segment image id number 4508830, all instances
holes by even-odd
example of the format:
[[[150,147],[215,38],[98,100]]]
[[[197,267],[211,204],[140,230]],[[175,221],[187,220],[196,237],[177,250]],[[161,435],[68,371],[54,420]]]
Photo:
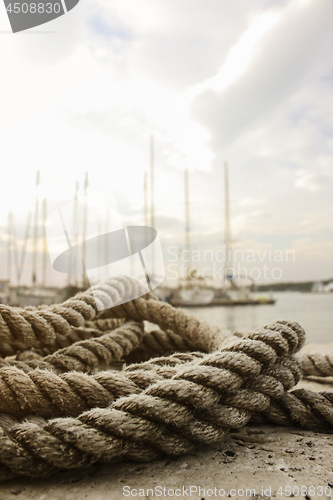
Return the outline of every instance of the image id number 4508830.
[[[61,10],[61,3],[54,3],[47,2],[49,3],[40,2],[36,3],[18,2],[8,4],[6,9],[8,13],[17,13],[15,14],[24,13],[22,14],[29,13],[31,14],[38,13],[40,14],[45,13],[51,14],[52,13],[59,14]]]

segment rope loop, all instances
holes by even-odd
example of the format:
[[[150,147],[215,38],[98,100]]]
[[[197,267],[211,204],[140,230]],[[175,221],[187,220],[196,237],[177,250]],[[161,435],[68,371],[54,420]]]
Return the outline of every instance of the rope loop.
[[[214,327],[181,309],[160,301],[141,284],[124,276],[109,279],[60,304],[22,309],[0,305],[0,480],[21,476],[47,476],[63,470],[126,459],[143,461],[189,453],[199,445],[219,442],[224,439],[229,429],[260,422],[297,426],[308,429],[329,432],[333,430],[333,395],[327,392],[317,393],[298,388],[291,391],[303,376],[333,376],[333,353],[299,352],[305,341],[305,331],[294,321],[280,320],[243,335]],[[152,330],[145,331],[146,322],[155,324]]]

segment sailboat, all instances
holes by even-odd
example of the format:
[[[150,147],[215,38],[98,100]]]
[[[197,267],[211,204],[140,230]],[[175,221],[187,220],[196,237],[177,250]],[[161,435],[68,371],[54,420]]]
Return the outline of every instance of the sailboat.
[[[255,298],[253,294],[255,287],[254,280],[250,277],[237,276],[233,274],[233,262],[231,226],[230,217],[229,183],[228,165],[225,161],[224,166],[225,207],[225,223],[224,227],[225,247],[225,256],[224,277],[221,289],[217,290],[216,291],[214,299],[209,303],[212,305],[249,305],[270,304],[274,304],[275,300],[271,296],[267,297],[264,296]]]
[[[12,264],[12,254],[14,251],[14,262],[17,267],[18,258],[15,234],[14,225],[14,215],[11,208],[8,215],[7,238],[7,271],[8,275],[7,279],[0,279],[0,303],[15,306],[17,302],[16,290],[11,286]]]
[[[150,211],[148,208],[148,172],[145,170],[144,177],[143,190],[144,194],[143,207],[143,222],[145,227],[149,227],[155,229],[155,142],[154,135],[151,133],[149,141],[149,169],[150,191]],[[143,274],[139,278],[139,282],[147,283],[150,291],[154,290],[154,294],[161,300],[167,300],[169,293],[168,289],[164,285],[156,286],[163,281],[164,275],[159,274],[160,269],[154,245],[151,245],[150,250],[150,258],[151,266],[148,273],[146,267],[142,266]]]
[[[37,283],[37,262],[40,236],[39,231],[39,198],[40,172],[37,170],[36,181],[36,191],[34,215],[33,230],[33,242],[32,265],[32,286],[28,287],[21,286],[20,282],[23,270],[26,249],[29,238],[31,219],[31,213],[28,214],[27,224],[20,265],[18,265],[17,278],[18,285],[17,292],[17,302],[20,307],[46,305],[50,305],[62,301],[63,297],[61,292],[56,288],[51,288],[46,286],[47,254],[45,227],[45,223],[47,215],[47,200],[43,199],[42,210],[43,244],[42,253],[42,279],[41,283]]]
[[[190,221],[189,188],[189,177],[187,164],[185,164],[184,175],[185,214],[185,246],[186,252],[189,257],[187,264],[186,277],[179,279],[179,284],[178,293],[174,294],[171,300],[171,304],[178,306],[196,306],[196,307],[209,305],[214,298],[215,292],[212,287],[207,286],[207,280],[201,276],[197,270],[192,268],[191,257]]]
[[[13,295],[11,292],[9,280],[0,280],[0,304],[15,305],[15,300],[13,300]]]

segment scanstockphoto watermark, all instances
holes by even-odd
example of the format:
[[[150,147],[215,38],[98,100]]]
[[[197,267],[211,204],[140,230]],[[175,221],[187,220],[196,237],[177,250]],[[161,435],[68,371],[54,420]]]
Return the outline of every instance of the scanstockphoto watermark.
[[[192,498],[253,498],[257,497],[264,498],[271,498],[273,495],[282,498],[299,497],[300,495],[304,498],[321,498],[319,497],[331,498],[332,489],[330,485],[326,486],[320,486],[298,485],[296,484],[292,486],[287,485],[279,487],[275,489],[269,485],[264,485],[257,489],[244,487],[227,489],[222,487],[212,487],[204,488],[200,486],[184,486],[171,488],[163,486],[155,486],[152,488],[132,488],[129,486],[123,486],[123,496],[133,498],[137,497],[150,498],[160,497],[165,498]]]
[[[193,249],[192,251],[186,250],[176,246],[169,246],[166,255],[166,268],[169,279],[177,280],[182,279],[196,279],[199,273],[201,277],[205,279],[220,280],[224,279],[226,275],[230,277],[239,277],[252,280],[281,280],[283,273],[281,265],[287,263],[292,263],[296,261],[296,255],[295,250],[291,249],[283,250],[269,248],[262,251],[250,249],[244,250],[240,249],[230,250],[227,255],[225,250],[221,249],[216,251],[210,250],[201,250]]]
[[[223,488],[213,487],[215,488],[204,488],[200,486],[190,486],[186,487],[184,486],[176,488],[170,488],[162,486],[156,486],[153,488],[132,488],[129,486],[123,486],[123,497],[143,497],[147,498],[154,497],[162,497],[166,498],[179,497],[185,498],[194,496],[197,498],[213,497],[217,498],[226,497],[247,497],[256,495],[256,490],[248,488],[242,489],[243,488],[227,490]]]
[[[211,487],[205,488],[197,485],[189,486],[173,487],[157,486],[145,488],[132,488],[129,486],[124,486],[122,492],[124,497],[129,497],[133,498],[137,497],[152,498],[156,497],[169,498],[185,498],[189,497],[202,498],[255,498],[253,497],[269,498],[277,496],[281,498],[299,497],[300,495],[304,498],[324,497],[329,498],[332,492],[331,486],[321,486],[297,485],[292,486],[288,485],[280,486],[275,489],[269,485],[264,485],[257,489],[253,488],[243,487],[227,489],[222,487]]]

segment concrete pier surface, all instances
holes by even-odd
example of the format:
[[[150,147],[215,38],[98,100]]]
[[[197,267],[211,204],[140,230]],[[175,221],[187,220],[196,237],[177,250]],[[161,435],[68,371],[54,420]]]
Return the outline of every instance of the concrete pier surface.
[[[317,498],[326,499],[333,498],[333,434],[323,434],[292,428],[286,428],[271,426],[248,426],[231,433],[226,440],[214,446],[200,448],[195,452],[172,460],[168,459],[145,463],[124,462],[110,466],[94,466],[86,470],[68,472],[46,479],[30,479],[11,480],[0,485],[0,500],[87,500],[117,500],[129,498],[185,498],[199,499],[220,498],[266,499],[271,498],[284,499],[289,497],[310,499]],[[316,390],[333,390],[332,378],[324,384],[302,381],[300,386]]]

